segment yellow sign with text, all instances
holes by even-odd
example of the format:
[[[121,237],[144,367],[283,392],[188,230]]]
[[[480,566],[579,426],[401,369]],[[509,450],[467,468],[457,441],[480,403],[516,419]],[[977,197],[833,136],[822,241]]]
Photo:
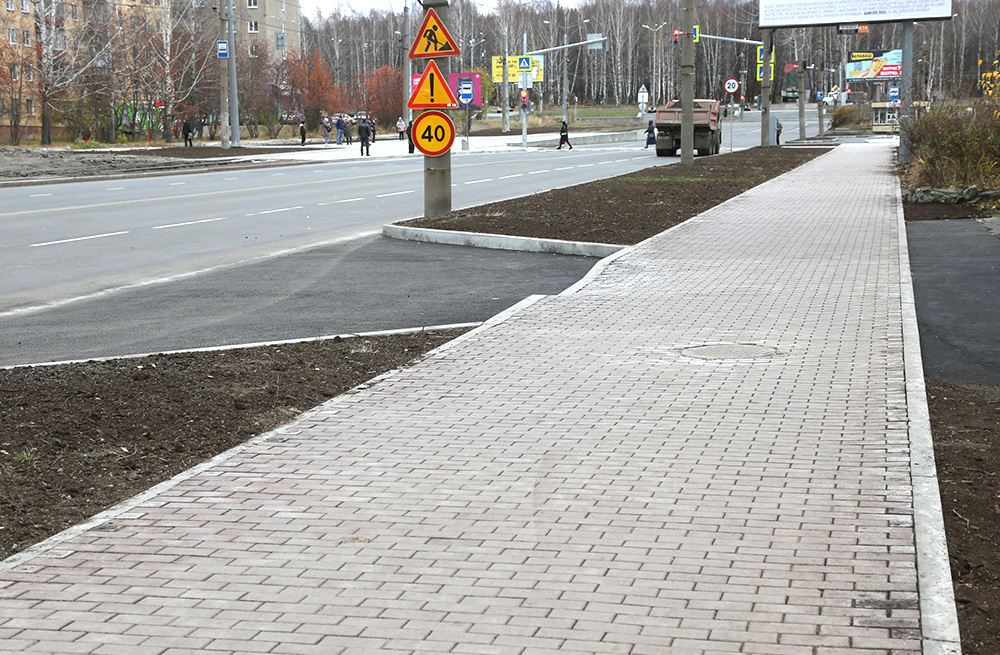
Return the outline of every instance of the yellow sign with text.
[[[531,56],[532,70],[532,82],[544,82],[544,56],[539,55]],[[508,82],[515,83],[519,81],[519,56],[511,56],[506,59],[508,59]],[[503,57],[495,55],[492,59],[492,81],[500,84],[503,80]]]

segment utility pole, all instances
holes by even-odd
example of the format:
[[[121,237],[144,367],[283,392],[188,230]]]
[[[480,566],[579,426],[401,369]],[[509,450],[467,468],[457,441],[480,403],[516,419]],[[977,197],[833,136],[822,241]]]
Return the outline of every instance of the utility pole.
[[[568,123],[568,66],[569,50],[565,49],[564,55],[562,77],[562,121]],[[568,47],[568,25],[563,34],[563,45]]]
[[[510,131],[509,114],[509,98],[508,67],[509,52],[508,49],[508,27],[507,29],[506,18],[503,29],[504,45],[504,52],[502,66],[502,73],[503,77],[502,88],[503,109],[502,114],[503,118],[502,125],[502,132],[506,133]]]
[[[240,147],[240,131],[235,53],[234,24],[235,19],[234,0],[228,0],[228,28],[229,50],[228,64],[229,82],[229,110],[232,147]]]
[[[430,217],[446,215],[452,211],[452,194],[451,187],[452,175],[451,154],[450,150],[441,155],[434,157],[424,155],[424,217]],[[447,27],[449,11],[449,0],[422,0],[422,4],[425,10],[434,9],[443,26]],[[450,60],[448,56],[430,59],[440,70],[446,81],[450,70]]]
[[[521,103],[520,113],[522,138],[522,147],[527,149],[527,124],[528,110],[524,103]],[[521,81],[520,88],[525,89],[529,88],[529,80],[532,78],[530,73],[522,72],[518,74]],[[527,42],[527,33],[523,32],[522,53],[527,53],[528,49]],[[530,105],[530,92],[527,97]]]
[[[411,61],[407,55],[408,44],[410,43],[409,30],[410,26],[408,2],[404,2],[402,33],[401,37],[403,57],[405,64],[405,74],[403,82],[403,110],[406,117],[406,121],[408,125],[412,120],[412,109],[407,107],[412,91],[412,76]]]
[[[680,165],[689,166],[694,164],[694,71],[695,57],[693,37],[694,25],[694,7],[685,7],[682,9],[683,15],[682,68],[682,94],[681,157]]]
[[[798,62],[799,67],[798,84],[798,109],[799,131],[799,140],[806,139],[806,120],[805,105],[808,98],[808,94],[806,82],[806,61],[802,60]]]
[[[900,91],[901,105],[899,114],[900,130],[900,141],[898,156],[900,163],[909,163],[911,156],[911,145],[908,131],[912,117],[913,105],[913,77],[912,73],[913,61],[913,43],[914,23],[906,20],[903,24],[902,65]]]
[[[226,149],[230,148],[229,111],[228,64],[226,58],[219,57],[220,99],[220,111],[219,115],[221,148]],[[219,40],[227,42],[227,59],[231,54],[231,42],[227,41],[228,37],[228,0],[220,0],[219,14],[220,22],[220,29]]]
[[[773,49],[773,30],[766,30],[763,35],[762,62],[757,63],[762,64],[761,87],[761,146],[766,147],[770,145],[770,117],[771,69],[771,56]]]

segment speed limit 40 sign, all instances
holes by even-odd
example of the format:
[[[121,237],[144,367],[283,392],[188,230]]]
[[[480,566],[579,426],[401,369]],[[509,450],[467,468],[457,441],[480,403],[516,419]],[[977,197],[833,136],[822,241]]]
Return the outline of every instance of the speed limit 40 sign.
[[[740,85],[737,79],[733,78],[730,78],[725,81],[724,85],[724,89],[726,93],[732,94],[736,93],[740,89]]]
[[[432,157],[440,156],[449,151],[455,140],[455,127],[450,117],[441,111],[432,110],[421,113],[414,121],[411,129],[411,133],[414,144],[423,154]]]

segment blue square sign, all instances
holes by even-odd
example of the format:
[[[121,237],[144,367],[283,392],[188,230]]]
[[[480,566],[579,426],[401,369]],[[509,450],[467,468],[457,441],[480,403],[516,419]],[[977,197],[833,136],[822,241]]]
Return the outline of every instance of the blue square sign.
[[[217,58],[228,58],[228,41],[222,40],[217,41]]]

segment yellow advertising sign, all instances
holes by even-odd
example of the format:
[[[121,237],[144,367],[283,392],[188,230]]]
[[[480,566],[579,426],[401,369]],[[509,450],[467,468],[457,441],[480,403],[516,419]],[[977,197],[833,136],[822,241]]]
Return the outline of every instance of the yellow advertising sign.
[[[533,82],[544,82],[544,56],[540,55],[531,56]],[[508,59],[508,82],[515,83],[519,81],[519,56],[511,56],[506,59]],[[503,57],[495,55],[492,59],[492,81],[500,84],[503,80]]]

